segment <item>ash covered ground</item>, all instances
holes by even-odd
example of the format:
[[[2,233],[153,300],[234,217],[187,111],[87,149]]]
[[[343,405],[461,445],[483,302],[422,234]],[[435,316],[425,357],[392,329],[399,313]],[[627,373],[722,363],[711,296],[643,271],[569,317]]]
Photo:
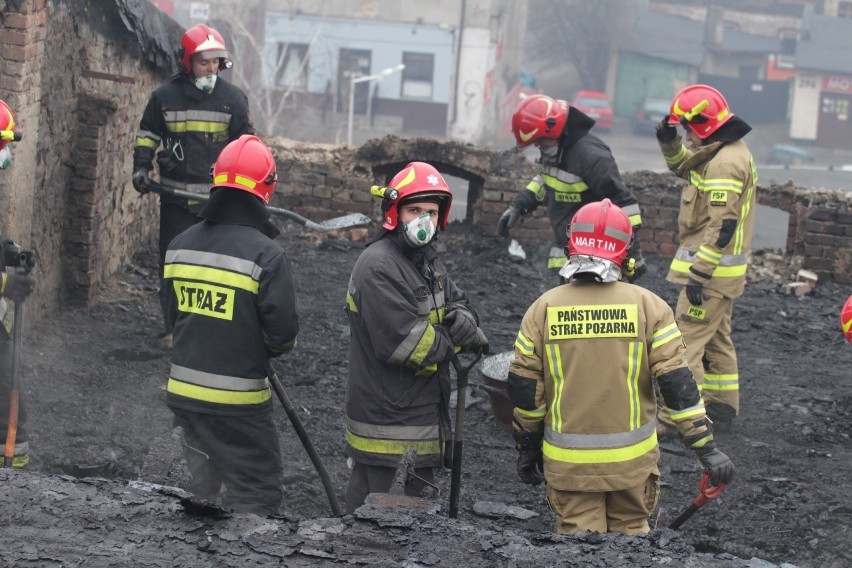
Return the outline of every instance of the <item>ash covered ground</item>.
[[[679,531],[655,530],[646,538],[588,534],[557,537],[542,489],[525,486],[517,479],[511,436],[494,419],[485,378],[477,367],[471,374],[459,519],[447,520],[450,472],[439,473],[441,511],[436,514],[368,512],[354,516],[332,518],[325,492],[280,405],[275,404],[285,459],[286,497],[279,515],[271,520],[249,515],[229,516],[196,502],[178,489],[183,475],[164,392],[169,354],[157,344],[160,319],[156,295],[156,267],[153,251],[108,283],[93,309],[62,311],[24,330],[22,381],[30,416],[31,465],[24,471],[0,470],[0,498],[6,507],[0,523],[1,566],[312,566],[349,564],[387,566],[761,566],[838,567],[852,565],[849,427],[852,410],[851,350],[838,331],[837,315],[850,290],[821,282],[813,293],[802,297],[786,294],[787,270],[752,281],[734,309],[734,340],[739,352],[743,409],[733,432],[718,434],[720,446],[737,464],[737,478],[720,497],[701,508]],[[280,241],[295,267],[302,330],[297,351],[275,362],[279,376],[323,459],[341,502],[348,477],[343,439],[348,328],[343,309],[347,280],[362,246],[345,235],[316,235],[285,223]],[[527,261],[512,262],[504,239],[483,237],[466,225],[452,224],[441,238],[451,273],[481,314],[494,353],[510,350],[527,305],[555,282],[543,267],[548,243],[524,243]],[[658,514],[663,527],[696,497],[700,471],[697,460],[676,445],[661,456],[663,491]],[[674,304],[677,289],[664,281],[667,259],[650,257],[650,273],[639,282]]]

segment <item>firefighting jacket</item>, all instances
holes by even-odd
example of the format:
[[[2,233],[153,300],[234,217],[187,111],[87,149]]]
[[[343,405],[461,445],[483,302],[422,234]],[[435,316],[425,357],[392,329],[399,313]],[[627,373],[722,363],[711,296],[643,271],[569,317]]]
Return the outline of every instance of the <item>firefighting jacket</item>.
[[[238,88],[219,76],[212,93],[206,94],[194,86],[186,74],[182,74],[153,92],[144,111],[135,141],[133,158],[134,170],[151,169],[155,151],[161,146],[157,159],[161,181],[165,185],[207,195],[211,185],[211,168],[224,147],[244,134],[254,134],[246,95]],[[165,196],[167,200],[187,202],[178,198]]]
[[[621,490],[643,484],[651,473],[657,474],[659,451],[655,427],[657,407],[653,379],[657,381],[664,400],[687,448],[714,448],[712,432],[706,419],[704,405],[686,361],[684,344],[671,309],[662,299],[646,289],[620,281],[607,284],[578,280],[556,287],[540,296],[525,313],[514,348],[515,357],[510,365],[508,381],[510,395],[514,404],[514,429],[523,432],[543,432],[544,469],[548,484],[559,490],[600,492]]]
[[[447,304],[466,306],[467,298],[448,276],[440,259],[425,260],[425,271],[412,258],[412,250],[398,243],[398,233],[387,233],[384,237],[370,244],[357,260],[348,285],[346,308],[350,327],[349,374],[346,398],[346,432],[347,454],[359,463],[396,467],[402,455],[410,448],[416,449],[416,467],[434,467],[440,465],[443,450],[440,423],[441,404],[448,404],[449,363],[454,352],[452,341],[437,325],[442,320]],[[431,244],[414,253],[436,257]]]
[[[264,219],[264,207],[260,200],[247,192],[223,188],[214,191],[200,216],[205,220],[189,228],[172,241],[166,254],[164,270],[165,285],[173,291],[168,306],[168,316],[173,325],[172,363],[167,388],[167,405],[199,412],[227,415],[246,415],[269,410],[271,406],[269,382],[269,358],[294,348],[299,329],[294,284],[289,259],[277,244],[258,230]]]
[[[735,298],[743,295],[754,225],[757,173],[752,155],[743,141],[715,142],[695,150],[686,148],[678,136],[673,142],[660,144],[667,165],[675,173],[689,182],[682,191],[679,215],[679,247],[671,264],[667,281],[685,285],[690,277],[705,285],[705,292],[720,297]]]
[[[623,181],[609,147],[601,140],[589,132],[595,121],[574,107],[569,107],[568,117],[559,142],[559,153],[553,163],[541,163],[540,173],[533,178],[526,187],[515,195],[512,204],[525,215],[546,202],[548,215],[553,231],[556,250],[548,262],[550,268],[558,268],[565,264],[566,258],[562,252],[567,240],[567,229],[573,216],[583,205],[607,198],[624,210],[635,229],[642,223],[640,209],[636,197]]]

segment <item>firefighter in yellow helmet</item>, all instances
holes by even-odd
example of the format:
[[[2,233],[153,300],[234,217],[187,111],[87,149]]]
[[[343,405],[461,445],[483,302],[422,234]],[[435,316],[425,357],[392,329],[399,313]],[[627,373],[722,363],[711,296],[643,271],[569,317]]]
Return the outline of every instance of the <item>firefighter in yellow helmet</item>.
[[[547,501],[557,517],[556,530],[560,533],[573,533],[584,530],[632,535],[649,531],[648,518],[657,504],[659,492],[658,447],[655,425],[657,408],[654,381],[685,445],[693,449],[715,485],[730,482],[735,469],[729,458],[715,447],[711,425],[706,418],[702,399],[686,363],[684,343],[670,307],[659,297],[644,288],[621,281],[632,238],[632,226],[626,213],[608,200],[585,205],[572,217],[566,249],[567,262],[559,273],[567,282],[541,295],[525,313],[515,344],[515,357],[509,367],[508,386],[514,409],[513,428],[519,454],[517,469],[522,482],[535,486],[546,480]]]
[[[752,154],[742,138],[752,129],[747,123],[732,113],[723,95],[711,86],[693,84],[677,93],[672,102],[670,115],[662,120],[657,129],[657,138],[666,163],[670,170],[689,182],[682,191],[679,215],[679,247],[671,264],[667,280],[682,286],[676,309],[677,321],[684,335],[689,365],[702,391],[708,415],[717,424],[717,431],[728,429],[739,410],[739,372],[735,348],[731,337],[733,301],[744,293],[755,215],[757,172]],[[661,434],[672,434],[671,422],[663,410],[660,417]],[[684,128],[687,144],[683,142],[676,129],[678,123]]]
[[[472,350],[488,348],[488,341],[479,326],[479,317],[462,290],[453,282],[435,248],[435,239],[447,226],[453,194],[442,175],[430,164],[413,161],[393,177],[383,203],[384,221],[381,229],[358,259],[351,274],[345,303],[350,327],[349,368],[346,399],[346,451],[353,466],[346,492],[346,511],[352,513],[370,493],[388,493],[401,457],[410,449],[416,450],[415,478],[406,488],[407,495],[418,495],[434,478],[433,468],[446,464],[443,451],[450,442],[448,403],[450,394],[449,365],[456,348]]]
[[[3,325],[0,329],[0,445],[7,440],[10,410],[10,394],[13,377],[12,361],[13,355],[13,347],[12,334],[14,322],[13,311],[8,304],[7,299],[17,303],[22,302],[34,291],[35,283],[29,275],[6,271],[8,266],[20,266],[21,261],[15,254],[21,249],[12,241],[0,235],[0,258],[4,262],[0,274],[0,321]],[[20,134],[16,129],[15,119],[11,109],[4,101],[0,100],[0,169],[5,169],[11,166],[12,157],[9,142],[20,140]],[[29,462],[29,449],[26,408],[19,388],[18,393],[18,415],[12,467],[25,467]]]
[[[132,185],[141,195],[151,191],[151,169],[156,157],[161,184],[176,189],[204,194],[208,193],[210,170],[223,148],[243,135],[254,133],[248,100],[243,91],[220,76],[220,71],[232,67],[223,37],[214,29],[202,23],[185,30],[179,50],[179,71],[170,81],[153,92],[144,110],[134,144]],[[162,269],[165,252],[171,240],[184,230],[197,222],[202,201],[162,194],[160,198],[159,251],[160,265]],[[163,311],[165,346],[170,346],[172,329],[165,317],[165,303],[170,292],[161,285],[159,297]]]
[[[213,190],[199,214],[202,220],[173,239],[165,256],[165,283],[170,293],[167,305],[168,322],[175,332],[167,390],[167,404],[174,415],[174,426],[184,428],[184,452],[192,477],[189,489],[201,497],[216,502],[223,484],[226,490],[223,506],[234,511],[270,515],[275,514],[282,499],[283,470],[278,437],[272,414],[269,359],[294,349],[299,328],[294,283],[290,262],[283,250],[274,242],[266,206],[277,182],[276,166],[271,151],[254,135],[245,135],[225,147],[213,168]]]

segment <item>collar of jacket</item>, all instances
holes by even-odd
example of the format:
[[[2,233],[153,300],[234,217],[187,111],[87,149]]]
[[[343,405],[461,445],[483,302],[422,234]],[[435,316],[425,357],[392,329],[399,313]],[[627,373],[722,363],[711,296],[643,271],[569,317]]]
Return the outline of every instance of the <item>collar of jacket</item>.
[[[715,155],[725,144],[725,142],[712,142],[694,150],[694,153],[677,168],[677,175],[685,175],[689,170],[693,169],[698,165],[702,164],[712,159]]]
[[[241,190],[225,188],[213,188],[209,199],[199,213],[199,217],[215,223],[248,226],[255,227],[268,237],[273,238],[279,233],[276,227],[268,221],[269,215],[268,211],[260,198]],[[269,235],[271,231],[275,231],[273,235]]]
[[[381,227],[376,234],[365,246],[369,246],[386,237],[394,246],[399,248],[403,255],[414,264],[421,273],[427,278],[431,279],[433,261],[439,256],[435,246],[439,234],[438,232],[429,244],[422,247],[413,247],[407,244],[404,239],[404,235],[398,230],[389,230]]]
[[[733,142],[741,139],[752,130],[751,126],[739,117],[734,115],[707,139],[713,142]]]
[[[560,145],[564,147],[568,147],[574,144],[578,140],[589,133],[595,122],[592,118],[573,106],[569,106],[569,111],[560,141]]]

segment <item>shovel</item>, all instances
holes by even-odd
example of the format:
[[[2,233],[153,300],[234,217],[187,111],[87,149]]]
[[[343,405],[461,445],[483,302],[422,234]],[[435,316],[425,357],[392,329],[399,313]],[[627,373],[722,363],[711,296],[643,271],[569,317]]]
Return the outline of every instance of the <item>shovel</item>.
[[[370,225],[373,221],[364,214],[354,213],[316,223],[292,211],[267,205],[266,209],[272,214],[285,217],[311,230],[326,232]],[[148,186],[154,191],[161,194],[166,194],[201,201],[206,201],[210,198],[209,194],[200,194],[174,188],[151,182]]]
[[[282,385],[270,363],[268,370],[269,381],[284,409],[286,414],[310,458],[319,476],[328,498],[332,512],[334,516],[342,516],[343,512],[337,498],[329,476],[320,457],[317,452]]]
[[[711,500],[719,496],[726,486],[723,482],[717,486],[709,485],[710,476],[710,472],[704,472],[699,483],[699,494],[687,508],[673,521],[667,527],[674,530],[679,528],[701,507]]]
[[[465,400],[469,372],[477,363],[482,355],[482,349],[478,349],[471,364],[463,365],[455,354],[451,361],[456,371],[457,379],[456,421],[453,438],[453,444],[451,478],[451,482],[449,502],[449,518],[458,518],[458,504],[460,492],[464,434]]]
[[[415,477],[413,472],[416,458],[416,450],[410,448],[402,455],[388,493],[373,492],[367,495],[364,502],[367,505],[383,507],[400,507],[407,509],[434,512],[441,506],[431,498],[405,495],[405,487],[409,477]],[[437,486],[419,478],[430,487],[426,489],[431,492],[438,492]]]

